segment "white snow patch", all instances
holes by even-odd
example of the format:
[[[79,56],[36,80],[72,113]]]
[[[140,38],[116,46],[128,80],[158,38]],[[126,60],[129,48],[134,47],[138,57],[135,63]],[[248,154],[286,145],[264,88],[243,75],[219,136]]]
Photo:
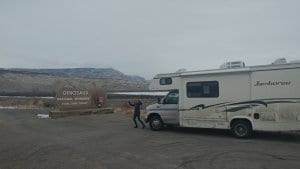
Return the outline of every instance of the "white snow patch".
[[[169,92],[113,92],[108,94],[123,95],[127,95],[142,96],[164,96]]]
[[[40,118],[49,118],[49,114],[37,114],[37,117]]]
[[[0,106],[0,109],[20,109],[18,107],[10,106]]]
[[[49,99],[53,99],[56,97],[49,97],[51,96],[47,97],[33,96],[0,96],[0,98],[38,98]]]

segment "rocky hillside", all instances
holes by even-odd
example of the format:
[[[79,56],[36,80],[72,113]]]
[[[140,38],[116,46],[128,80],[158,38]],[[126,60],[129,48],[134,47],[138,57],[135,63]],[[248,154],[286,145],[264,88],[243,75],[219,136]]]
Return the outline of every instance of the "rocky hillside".
[[[77,86],[83,88],[101,88],[110,91],[133,90],[131,91],[142,90],[148,90],[148,82],[144,78],[137,76],[132,76],[126,75],[119,71],[109,68],[102,69],[88,68],[75,68],[73,69],[0,69],[0,95],[32,95],[47,96],[54,95],[58,89],[64,85],[69,84]]]

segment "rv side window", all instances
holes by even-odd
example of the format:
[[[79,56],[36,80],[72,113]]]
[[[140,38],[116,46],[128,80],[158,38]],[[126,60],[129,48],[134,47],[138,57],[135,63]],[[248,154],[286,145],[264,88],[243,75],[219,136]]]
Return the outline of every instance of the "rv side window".
[[[187,90],[187,97],[192,98],[198,98],[215,97],[219,97],[219,85],[217,81],[204,81],[202,82],[188,82],[186,86]]]
[[[160,85],[168,85],[172,84],[172,78],[168,77],[164,78],[161,78],[160,81]]]

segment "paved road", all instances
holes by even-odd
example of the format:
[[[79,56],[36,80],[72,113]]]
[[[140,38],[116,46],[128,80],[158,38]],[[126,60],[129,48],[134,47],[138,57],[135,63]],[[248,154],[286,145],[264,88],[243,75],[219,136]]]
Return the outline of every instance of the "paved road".
[[[121,114],[98,115],[62,118],[63,119],[37,119],[36,114],[40,112],[36,110],[0,110],[0,169],[107,169],[210,169],[300,169],[300,134],[296,133],[259,133],[249,140],[234,139],[227,131],[219,130],[195,129],[170,129],[158,132],[152,132],[149,128],[143,129],[132,129],[131,118]]]

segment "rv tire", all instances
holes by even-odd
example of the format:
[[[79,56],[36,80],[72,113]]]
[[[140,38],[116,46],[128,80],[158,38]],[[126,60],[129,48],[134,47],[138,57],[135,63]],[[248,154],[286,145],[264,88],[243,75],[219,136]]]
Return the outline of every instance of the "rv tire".
[[[149,125],[151,130],[156,131],[162,130],[164,125],[162,119],[158,116],[155,116],[151,117],[151,118],[149,122]]]
[[[249,122],[245,120],[237,120],[233,122],[231,126],[231,131],[234,136],[238,138],[246,138],[250,136],[252,132],[252,127],[250,123],[251,122]]]

